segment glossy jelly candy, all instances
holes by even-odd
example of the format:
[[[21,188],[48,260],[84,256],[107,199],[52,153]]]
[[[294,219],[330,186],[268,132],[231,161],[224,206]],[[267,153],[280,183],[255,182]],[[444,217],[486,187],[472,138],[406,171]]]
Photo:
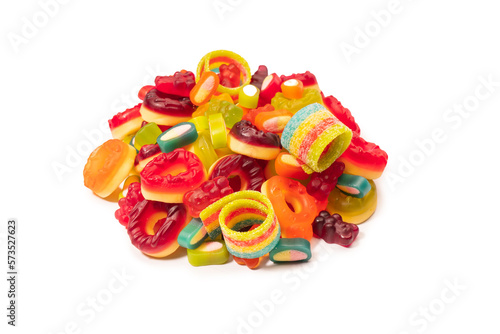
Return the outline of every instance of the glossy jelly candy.
[[[205,116],[199,116],[189,120],[189,122],[194,124],[196,128],[197,132],[201,132],[207,130],[209,130],[208,118]]]
[[[304,180],[308,179],[309,174],[305,173],[300,164],[294,156],[288,153],[283,152],[278,155],[275,161],[275,170],[277,174],[284,177],[297,179]]]
[[[183,199],[183,203],[187,206],[189,214],[193,217],[199,217],[200,212],[207,207],[221,198],[233,193],[233,189],[229,186],[229,182],[227,178],[223,176],[220,176],[213,179],[205,181],[198,187],[185,193]]]
[[[239,104],[245,108],[251,109],[256,108],[257,108],[259,99],[259,96],[260,92],[258,88],[250,84],[248,85],[243,86],[239,93]]]
[[[362,198],[357,198],[346,194],[342,192],[337,188],[333,189],[329,196],[327,210],[332,214],[336,213],[340,214],[345,222],[356,224],[362,223],[368,219],[375,212],[377,204],[377,192],[375,184],[372,180],[368,180],[371,186],[371,190]]]
[[[198,138],[194,143],[186,148],[189,151],[197,155],[199,159],[200,159],[204,166],[207,172],[213,164],[219,158],[212,144],[209,132],[206,130],[199,133]]]
[[[306,73],[300,73],[289,75],[290,76],[281,75],[280,78],[283,82],[289,80],[295,79],[300,81],[301,82],[302,82],[304,88],[313,89],[318,90],[316,91],[321,92],[318,85],[315,75],[308,71],[304,72]]]
[[[162,153],[160,148],[158,144],[148,144],[150,145],[146,145],[142,146],[137,155],[135,158],[134,162],[135,170],[140,173],[149,162],[157,156]]]
[[[272,98],[271,103],[276,110],[287,110],[293,114],[297,112],[301,109],[311,104],[316,103],[321,104],[323,101],[320,93],[318,90],[309,88],[304,89],[302,98],[298,99],[289,99],[284,96],[283,93],[278,93]]]
[[[138,131],[141,127],[143,120],[141,116],[140,111],[141,104],[139,104],[134,107],[126,110],[115,115],[112,119],[108,120],[108,122],[111,132],[113,138],[118,139],[124,139],[127,135],[132,134]]]
[[[164,93],[155,88],[147,93],[141,106],[140,111],[143,119],[148,122],[153,122],[159,125],[173,126],[181,122],[185,122],[192,118],[195,107],[189,98]]]
[[[177,240],[180,246],[189,249],[195,249],[199,247],[208,237],[208,235],[205,229],[202,221],[198,218],[193,218],[184,228],[179,234]]]
[[[140,100],[144,100],[146,95],[151,89],[155,88],[156,87],[151,85],[146,85],[141,88],[138,93],[138,97]]]
[[[342,161],[345,165],[345,172],[350,174],[362,176],[367,179],[375,179],[381,176],[387,164],[388,156],[386,152],[381,149],[378,145],[366,141],[355,133],[350,144],[346,151],[340,156],[339,161]]]
[[[338,179],[342,174],[345,168],[342,162],[335,161],[329,168],[320,173],[312,173],[310,182],[307,185],[307,192],[318,200],[321,201],[326,200],[333,189],[337,184]]]
[[[188,191],[196,188],[200,185],[208,178],[204,167],[199,158],[195,154],[180,148],[168,153],[162,153],[148,163],[141,173],[141,190],[144,197],[149,200],[159,201],[167,203],[182,203],[184,194]]]
[[[272,204],[281,226],[282,230],[282,236],[285,238],[303,238],[309,240],[312,238],[312,223],[317,213],[316,202],[312,196],[308,195],[305,187],[297,181],[280,176],[274,176],[262,184],[262,193],[268,197]]]
[[[306,172],[310,171],[321,172],[328,168],[348,147],[352,137],[352,132],[319,103],[314,103],[298,111],[287,124],[282,134],[281,141],[282,145],[292,154],[307,165],[305,169]]]
[[[259,106],[262,106],[266,104],[270,104],[273,99],[277,93],[281,92],[281,87],[282,81],[279,76],[275,73],[269,75],[264,79],[262,84],[261,89],[259,96]]]
[[[227,138],[226,127],[224,119],[222,113],[217,113],[208,116],[208,120],[210,132],[211,141],[214,148],[215,149],[226,147],[227,143]]]
[[[225,122],[225,126],[229,128],[233,127],[235,123],[239,122],[242,118],[243,114],[243,110],[241,108],[226,100],[213,99],[208,103],[208,108],[205,112],[205,116],[209,116],[213,114],[220,113],[222,114]]]
[[[132,174],[134,175],[129,175],[124,181],[122,186],[122,190],[119,194],[118,198],[120,199],[127,196],[128,190],[129,185],[136,182],[140,183],[140,176],[138,175]]]
[[[84,185],[91,190],[97,195],[103,198],[107,197],[114,192],[128,175],[133,166],[136,153],[134,148],[117,139],[110,139],[94,150],[90,155],[84,168],[83,174],[84,178]]]
[[[129,222],[129,214],[136,204],[144,200],[141,191],[141,186],[139,182],[135,182],[128,185],[128,190],[126,195],[118,201],[119,208],[115,212],[115,217],[123,226],[127,227]]]
[[[221,158],[209,169],[209,179],[214,179],[223,176],[228,178],[239,178],[239,183],[238,187],[234,186],[233,191],[250,190],[260,191],[262,185],[265,180],[265,176],[262,168],[256,159],[243,155],[237,154],[233,154]]]
[[[315,219],[313,223],[313,231],[315,236],[322,239],[329,244],[335,243],[348,248],[354,241],[359,233],[359,229],[357,225],[343,222],[342,217],[338,214],[330,215],[329,211],[321,211]]]
[[[205,72],[220,69],[221,64],[227,64],[225,65],[233,64],[240,70],[240,85],[236,87],[226,87],[222,85],[218,85],[217,92],[222,93],[227,93],[234,98],[238,99],[238,93],[242,86],[249,84],[251,76],[250,68],[246,60],[239,55],[233,52],[225,50],[216,50],[209,53],[202,57],[198,65],[197,70],[196,77],[200,78]]]
[[[280,139],[278,135],[273,133],[260,131],[253,124],[248,121],[243,120],[235,124],[235,125],[231,130],[228,137],[228,147],[234,152],[252,157],[257,159],[268,160],[275,159],[281,150]]]
[[[268,75],[268,70],[266,66],[264,65],[260,65],[257,70],[252,76],[251,79],[250,84],[255,86],[256,87],[260,90],[262,86],[263,82]]]
[[[241,265],[245,265],[250,269],[254,269],[258,268],[258,267],[262,261],[262,257],[250,259],[238,258],[240,257],[233,256],[233,260],[238,264]]]
[[[193,104],[200,106],[208,102],[212,96],[216,91],[219,84],[219,77],[214,72],[209,71],[203,73],[199,80],[194,87],[190,92],[190,99]]]
[[[240,71],[236,65],[235,64],[231,64],[227,65],[226,64],[222,64],[219,68],[219,72],[220,84],[225,87],[232,88],[240,86],[240,75],[241,75]]]
[[[250,122],[255,125],[255,119],[258,115],[262,113],[264,114],[268,112],[273,111],[275,110],[273,106],[271,104],[267,104],[263,106],[255,109],[250,109],[242,118],[242,120],[245,120]]]
[[[257,114],[255,118],[255,124],[258,129],[264,131],[278,134],[282,133],[286,125],[292,117],[294,115],[288,111],[284,110],[277,110],[275,111],[266,112]]]
[[[147,123],[136,133],[134,141],[134,147],[139,150],[145,145],[156,144],[158,136],[163,133],[162,132],[156,123]]]
[[[342,174],[338,179],[337,188],[348,195],[359,198],[363,197],[371,190],[371,186],[367,179],[363,177],[355,175],[346,174]]]
[[[130,219],[127,229],[130,238],[133,245],[145,254],[154,257],[166,257],[175,251],[179,246],[177,239],[179,234],[188,223],[190,219],[184,204],[173,204],[144,200],[135,205],[129,215]]]
[[[360,129],[354,118],[351,113],[350,110],[342,106],[342,105],[336,98],[332,96],[327,97],[323,98],[323,103],[330,111],[336,117],[345,125],[350,128],[353,133],[360,134]]]
[[[269,258],[272,262],[277,263],[304,262],[309,261],[312,255],[311,250],[310,242],[308,240],[301,238],[282,238],[278,243],[274,249],[269,253]]]
[[[201,212],[200,217],[202,219],[206,229],[210,236],[215,238],[221,231],[229,252],[235,256],[248,259],[261,257],[273,249],[279,240],[280,236],[280,225],[274,213],[273,206],[267,197],[256,191],[240,191],[227,196],[214,203]],[[239,230],[259,223],[259,227],[246,232]]]
[[[189,122],[182,122],[170,128],[158,136],[157,141],[160,148],[163,153],[168,153],[176,149],[190,144],[196,141],[198,137],[198,133],[194,124]]]
[[[227,262],[229,258],[229,254],[224,241],[207,241],[203,243],[196,249],[187,249],[187,255],[189,263],[193,266],[199,266],[214,265],[223,264]]]
[[[155,80],[155,84],[157,89],[162,92],[168,94],[180,96],[185,97],[189,97],[190,92],[195,85],[195,76],[192,72],[184,70],[179,71],[174,73],[176,74],[169,76],[157,76]]]
[[[303,91],[304,89],[303,85],[301,81],[296,79],[291,79],[284,81],[281,85],[281,90],[283,94],[284,97],[288,99],[301,99],[303,95]]]

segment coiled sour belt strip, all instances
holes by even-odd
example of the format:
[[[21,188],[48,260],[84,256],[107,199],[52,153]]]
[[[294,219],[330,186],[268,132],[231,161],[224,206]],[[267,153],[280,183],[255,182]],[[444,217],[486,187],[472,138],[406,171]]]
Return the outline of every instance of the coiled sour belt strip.
[[[206,208],[199,214],[210,237],[215,239],[221,232],[224,237],[228,251],[233,255],[242,258],[252,259],[260,257],[270,252],[276,245],[280,239],[281,231],[280,226],[270,201],[266,196],[256,191],[240,191],[224,197]],[[252,230],[243,232],[239,230],[255,224],[260,224],[260,226]]]
[[[352,133],[350,129],[341,122],[327,109],[322,105],[318,103],[313,103],[299,110],[290,120],[287,124],[282,134],[281,140],[282,146],[303,163],[302,167],[306,173],[321,172],[328,168],[348,147],[352,138]]]

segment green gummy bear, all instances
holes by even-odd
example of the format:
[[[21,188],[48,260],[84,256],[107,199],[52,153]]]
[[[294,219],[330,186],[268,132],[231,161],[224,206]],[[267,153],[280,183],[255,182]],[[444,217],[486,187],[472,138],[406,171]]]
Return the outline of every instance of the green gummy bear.
[[[209,107],[205,112],[205,116],[207,116],[218,113],[222,113],[227,128],[232,128],[234,124],[242,120],[243,114],[243,110],[239,107],[233,104],[228,101],[224,100],[213,99],[209,103]]]

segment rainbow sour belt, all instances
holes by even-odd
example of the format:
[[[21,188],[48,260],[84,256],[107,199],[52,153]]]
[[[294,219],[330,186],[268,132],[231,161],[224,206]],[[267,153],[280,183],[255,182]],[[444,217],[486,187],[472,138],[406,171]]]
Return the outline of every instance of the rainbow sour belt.
[[[281,232],[280,227],[271,203],[267,197],[256,191],[239,191],[223,198],[209,206],[200,213],[200,216],[210,237],[214,238],[221,233],[224,237],[228,251],[233,255],[242,258],[252,259],[260,257],[270,252],[276,245],[280,238]],[[245,232],[238,231],[253,224],[260,224],[260,226],[252,230]]]
[[[352,131],[342,123],[329,111],[322,105],[318,103],[313,103],[299,110],[290,120],[283,131],[281,140],[282,146],[303,163],[302,167],[306,173],[321,172],[328,168],[348,147],[352,138]]]

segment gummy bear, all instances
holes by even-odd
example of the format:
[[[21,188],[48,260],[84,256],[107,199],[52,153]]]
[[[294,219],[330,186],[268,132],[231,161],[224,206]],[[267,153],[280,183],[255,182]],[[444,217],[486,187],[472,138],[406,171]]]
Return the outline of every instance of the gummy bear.
[[[337,183],[338,179],[342,174],[345,168],[344,163],[336,161],[327,169],[320,173],[313,173],[310,181],[307,185],[307,190],[308,194],[320,201],[327,199],[330,193],[335,187]]]
[[[224,64],[220,65],[219,70],[220,85],[230,88],[232,88],[240,86],[240,71],[237,66],[231,63],[230,65]]]
[[[243,110],[239,107],[225,100],[212,99],[209,104],[208,108],[205,113],[207,117],[213,114],[220,113],[223,115],[226,127],[231,128],[233,127],[233,125],[241,120],[243,115]]]
[[[181,70],[183,71],[177,72],[172,76],[157,76],[155,80],[156,88],[160,91],[164,93],[185,97],[189,97],[190,91],[195,85],[195,76],[191,71]]]
[[[197,218],[202,210],[204,209],[221,198],[233,193],[233,189],[229,185],[229,181],[224,175],[202,183],[199,187],[185,193],[183,200],[184,204],[187,206],[189,214],[193,217]]]
[[[268,70],[266,66],[265,65],[261,65],[257,68],[259,69],[252,75],[251,79],[250,84],[256,86],[259,90],[262,88],[262,84],[264,80],[268,75]]]
[[[251,122],[251,123],[255,125],[255,119],[257,115],[263,112],[268,112],[273,111],[275,110],[273,106],[270,104],[266,104],[265,106],[259,107],[255,109],[250,109],[242,118],[242,120],[246,120]]]
[[[129,185],[126,197],[121,198],[118,202],[119,208],[115,212],[115,217],[123,226],[127,227],[129,222],[129,214],[138,202],[145,200],[141,192],[141,184],[138,182],[134,182]]]
[[[342,217],[338,214],[330,215],[329,211],[321,211],[312,224],[314,236],[322,239],[329,244],[335,243],[348,248],[355,240],[359,232],[359,228],[357,225],[343,222]]]
[[[295,79],[301,81],[303,85],[304,88],[313,88],[319,91],[320,93],[320,90],[315,75],[308,71],[304,72],[306,73],[301,73],[293,74],[288,76],[282,75],[281,74],[280,79],[284,82],[291,79]]]
[[[288,99],[284,97],[283,93],[279,92],[272,98],[271,103],[276,110],[284,109],[289,111],[294,114],[301,109],[306,106],[314,103],[318,103],[322,104],[322,98],[320,93],[317,89],[311,88],[305,88],[303,92],[303,97],[299,99]]]

